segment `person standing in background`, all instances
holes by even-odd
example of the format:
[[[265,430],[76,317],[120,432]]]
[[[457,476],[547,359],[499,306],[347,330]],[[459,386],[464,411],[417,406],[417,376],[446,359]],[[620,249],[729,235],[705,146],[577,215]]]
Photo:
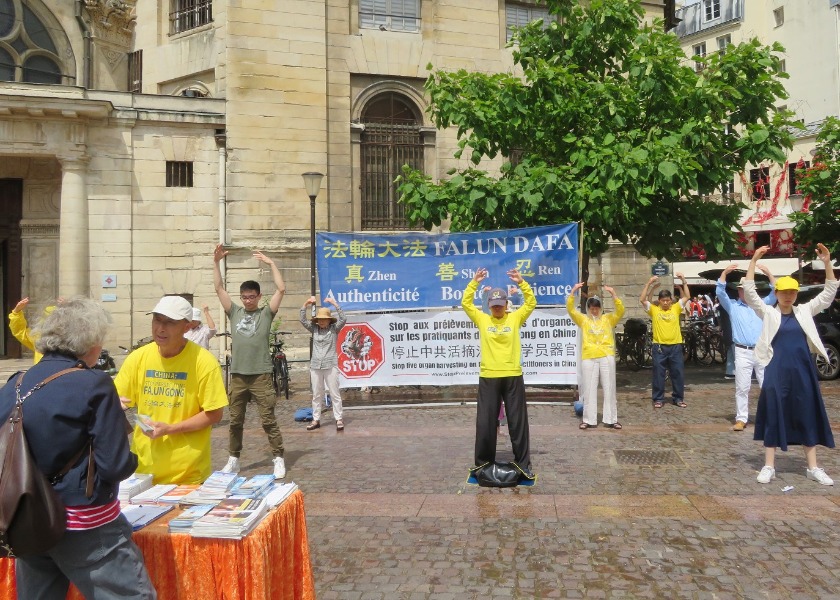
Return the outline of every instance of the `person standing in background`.
[[[202,347],[209,350],[209,341],[216,335],[217,331],[216,326],[210,313],[209,306],[204,304],[202,310],[192,307],[192,318],[189,329],[184,335],[185,338],[196,343]],[[206,325],[202,323],[202,312],[203,314]]]
[[[328,307],[320,307],[314,316],[310,316],[309,311],[316,303],[316,298],[312,295],[301,308],[299,317],[301,323],[312,335],[312,356],[310,362],[310,375],[313,394],[312,404],[313,410],[313,420],[307,427],[308,432],[319,429],[325,392],[330,395],[337,432],[344,430],[341,393],[339,386],[338,358],[336,349],[338,333],[346,324],[346,317],[337,303],[329,297],[324,300],[324,304],[332,304],[336,309],[337,317],[332,315]]]

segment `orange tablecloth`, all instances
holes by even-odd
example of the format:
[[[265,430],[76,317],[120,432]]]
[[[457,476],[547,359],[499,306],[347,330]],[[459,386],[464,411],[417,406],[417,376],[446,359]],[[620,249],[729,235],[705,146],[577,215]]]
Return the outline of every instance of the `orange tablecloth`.
[[[179,511],[173,511],[133,535],[134,539],[144,554],[146,565],[161,600],[175,599],[264,600],[270,599],[315,600],[314,582],[311,567],[302,493],[298,489],[280,506],[271,512],[257,528],[242,540],[229,540],[192,537],[186,534],[169,534],[167,524]],[[13,560],[0,558],[0,600],[14,600],[16,596]],[[78,600],[83,598],[72,586],[67,599]]]

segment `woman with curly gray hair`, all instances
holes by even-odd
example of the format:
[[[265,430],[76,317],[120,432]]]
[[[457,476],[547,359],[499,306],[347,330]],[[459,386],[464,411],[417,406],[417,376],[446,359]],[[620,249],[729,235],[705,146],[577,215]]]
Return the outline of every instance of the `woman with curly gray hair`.
[[[7,418],[19,397],[24,400],[24,428],[33,458],[47,477],[56,474],[76,455],[76,462],[53,487],[67,508],[66,533],[57,544],[42,554],[16,558],[16,586],[19,599],[64,599],[71,581],[86,598],[121,598],[154,599],[156,594],[145,567],[142,554],[131,538],[132,528],[121,512],[117,495],[119,482],[134,473],[138,458],[130,451],[124,425],[125,419],[113,381],[106,373],[88,368],[96,362],[111,321],[110,315],[93,300],[77,297],[62,302],[34,328],[37,349],[44,354],[43,359],[22,375],[13,376],[0,391],[0,417]],[[67,369],[72,369],[58,380],[35,389],[48,378]],[[96,467],[89,468],[89,454]]]

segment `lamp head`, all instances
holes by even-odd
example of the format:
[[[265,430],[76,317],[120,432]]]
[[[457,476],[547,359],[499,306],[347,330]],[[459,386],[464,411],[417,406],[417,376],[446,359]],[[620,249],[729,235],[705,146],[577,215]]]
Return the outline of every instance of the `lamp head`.
[[[317,196],[321,186],[321,182],[324,175],[319,172],[306,172],[302,174],[307,195],[311,198]]]

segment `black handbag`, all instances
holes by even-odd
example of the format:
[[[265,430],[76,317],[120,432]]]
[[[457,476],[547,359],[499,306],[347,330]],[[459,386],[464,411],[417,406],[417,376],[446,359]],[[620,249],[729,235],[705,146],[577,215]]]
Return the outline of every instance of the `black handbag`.
[[[88,496],[92,496],[94,480],[92,446],[89,441],[67,464],[60,472],[51,477],[44,475],[31,455],[24,431],[22,405],[24,400],[34,392],[53,380],[77,369],[71,368],[56,373],[41,382],[21,398],[19,387],[24,373],[17,378],[16,387],[17,400],[13,411],[0,428],[0,557],[26,556],[44,553],[60,541],[66,531],[66,512],[62,501],[52,487],[52,483],[60,480],[80,458],[85,451],[89,451],[89,459],[87,489]]]

